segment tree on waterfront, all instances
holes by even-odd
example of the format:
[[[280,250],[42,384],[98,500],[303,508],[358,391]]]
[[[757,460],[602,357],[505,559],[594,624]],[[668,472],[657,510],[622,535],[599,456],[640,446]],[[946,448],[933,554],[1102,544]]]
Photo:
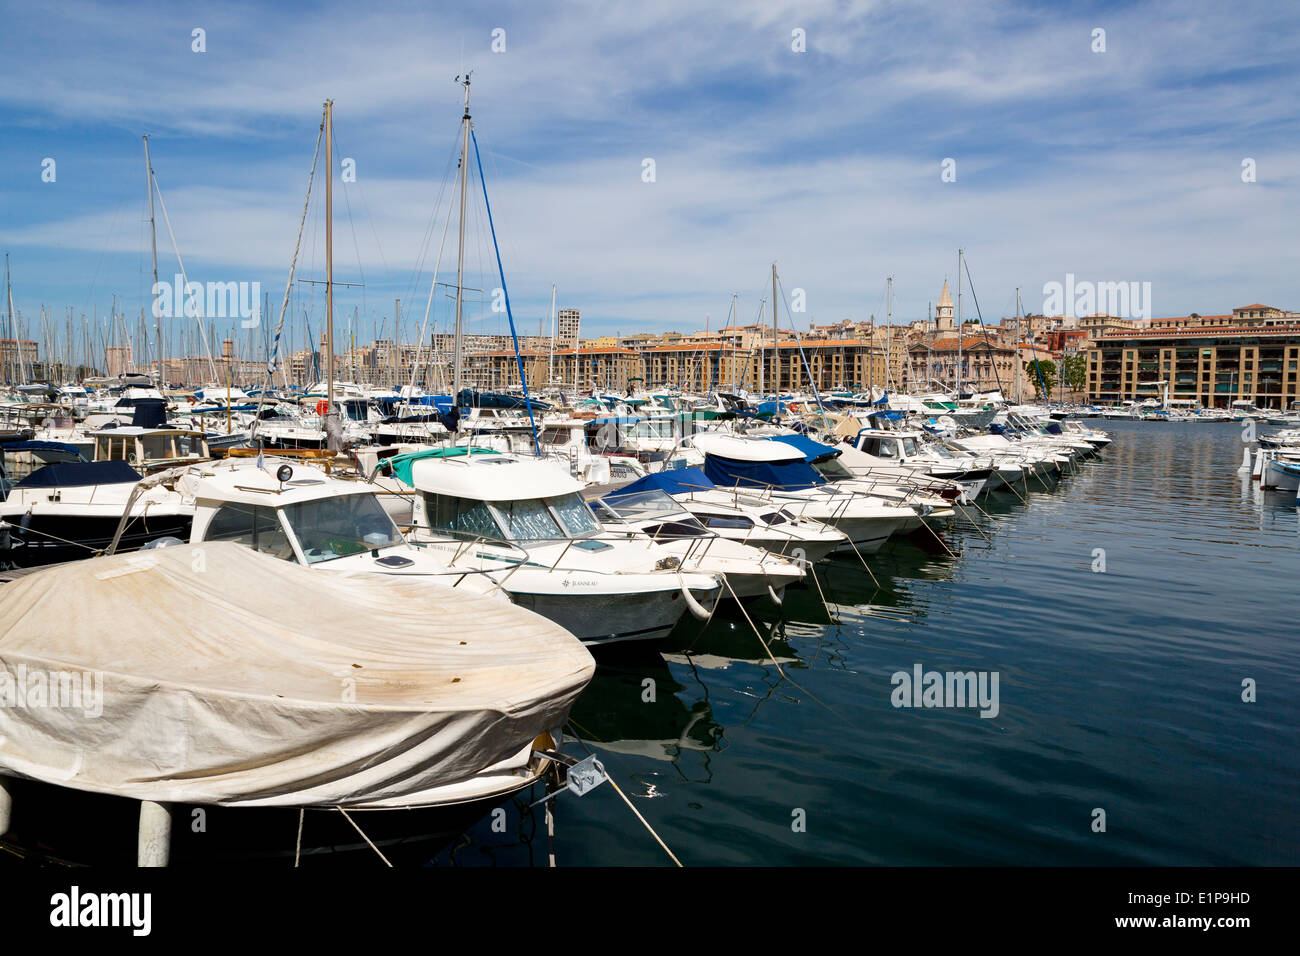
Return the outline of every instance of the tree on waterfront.
[[[1087,378],[1087,355],[1080,354],[1078,355],[1068,355],[1063,357],[1064,374],[1067,385],[1072,392],[1081,392],[1085,390]]]
[[[1040,360],[1036,359],[1025,364],[1025,369],[1034,388],[1036,397],[1043,400],[1050,400],[1057,373],[1056,364],[1051,360]]]

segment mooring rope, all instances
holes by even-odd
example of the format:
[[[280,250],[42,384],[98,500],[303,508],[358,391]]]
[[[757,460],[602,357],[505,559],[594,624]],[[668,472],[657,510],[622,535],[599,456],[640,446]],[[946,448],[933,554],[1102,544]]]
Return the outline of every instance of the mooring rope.
[[[678,867],[684,866],[654,829],[635,807],[610,774],[606,772],[605,777],[621,798],[659,845]],[[596,756],[595,754],[582,738],[576,732],[572,734],[590,756]],[[574,726],[579,726],[571,716],[568,722]],[[582,732],[586,733],[585,727]]]
[[[370,839],[352,819],[348,813],[340,806],[335,807],[362,837],[371,848],[377,854],[387,867],[392,868],[393,865]]]

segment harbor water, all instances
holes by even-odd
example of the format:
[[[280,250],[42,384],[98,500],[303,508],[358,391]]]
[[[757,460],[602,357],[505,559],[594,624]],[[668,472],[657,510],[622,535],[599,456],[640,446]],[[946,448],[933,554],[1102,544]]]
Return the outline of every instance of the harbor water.
[[[684,865],[1300,865],[1300,699],[1297,695],[1300,528],[1292,494],[1265,492],[1237,471],[1244,447],[1240,425],[1104,421],[1114,441],[1104,453],[1047,489],[1033,478],[1018,496],[1000,492],[935,537],[920,532],[861,562],[851,556],[817,566],[821,586],[789,592],[781,609],[762,604],[720,612],[707,625],[685,624],[664,644],[601,654],[598,673],[573,710],[569,753],[595,753],[622,791]],[[556,800],[554,851],[558,865],[670,865],[672,861],[608,783],[580,798],[564,792]],[[430,860],[431,865],[547,865],[547,838],[541,810],[523,811],[527,793]],[[997,708],[900,706],[894,674],[977,672],[997,679]]]

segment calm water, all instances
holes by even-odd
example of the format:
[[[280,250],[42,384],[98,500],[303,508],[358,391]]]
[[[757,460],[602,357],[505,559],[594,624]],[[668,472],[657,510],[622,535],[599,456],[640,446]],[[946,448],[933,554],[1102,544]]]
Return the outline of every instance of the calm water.
[[[999,492],[977,530],[960,521],[941,535],[956,556],[904,540],[867,560],[880,587],[855,559],[818,566],[827,606],[814,588],[789,594],[782,612],[757,610],[756,625],[787,676],[782,677],[742,613],[680,629],[666,645],[603,656],[596,677],[573,711],[574,726],[639,810],[686,865],[799,864],[1300,864],[1300,697],[1297,693],[1300,529],[1291,497],[1258,489],[1235,473],[1243,451],[1238,426],[1096,422],[1116,439],[1103,455],[1047,491],[1032,483],[1026,504]],[[608,784],[581,798],[559,796],[555,851],[559,864],[668,864],[665,855]],[[1000,714],[984,720],[975,709],[903,709],[891,705],[891,675],[920,663],[925,670],[998,672]],[[540,812],[524,813],[509,806],[506,833],[494,833],[487,819],[433,862],[442,865],[546,865],[546,840]],[[1246,677],[1257,682],[1257,703],[1241,701]],[[1106,811],[1106,833],[1092,832],[1094,807]],[[1098,547],[1105,551],[1105,573],[1092,571]],[[646,678],[654,680],[655,702],[643,702]],[[807,821],[804,833],[791,828],[798,809]]]

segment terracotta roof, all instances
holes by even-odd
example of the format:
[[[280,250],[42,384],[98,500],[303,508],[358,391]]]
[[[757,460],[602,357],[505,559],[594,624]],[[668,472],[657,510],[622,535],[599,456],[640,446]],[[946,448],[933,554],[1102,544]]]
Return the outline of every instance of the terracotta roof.
[[[958,347],[957,336],[953,336],[937,339],[929,343],[921,342],[908,347],[910,351],[957,351]],[[975,336],[971,337],[963,337],[961,347],[963,351],[967,351],[979,348],[984,348],[1001,351],[1012,351],[1009,347],[999,345],[991,336],[987,343],[983,336]]]

